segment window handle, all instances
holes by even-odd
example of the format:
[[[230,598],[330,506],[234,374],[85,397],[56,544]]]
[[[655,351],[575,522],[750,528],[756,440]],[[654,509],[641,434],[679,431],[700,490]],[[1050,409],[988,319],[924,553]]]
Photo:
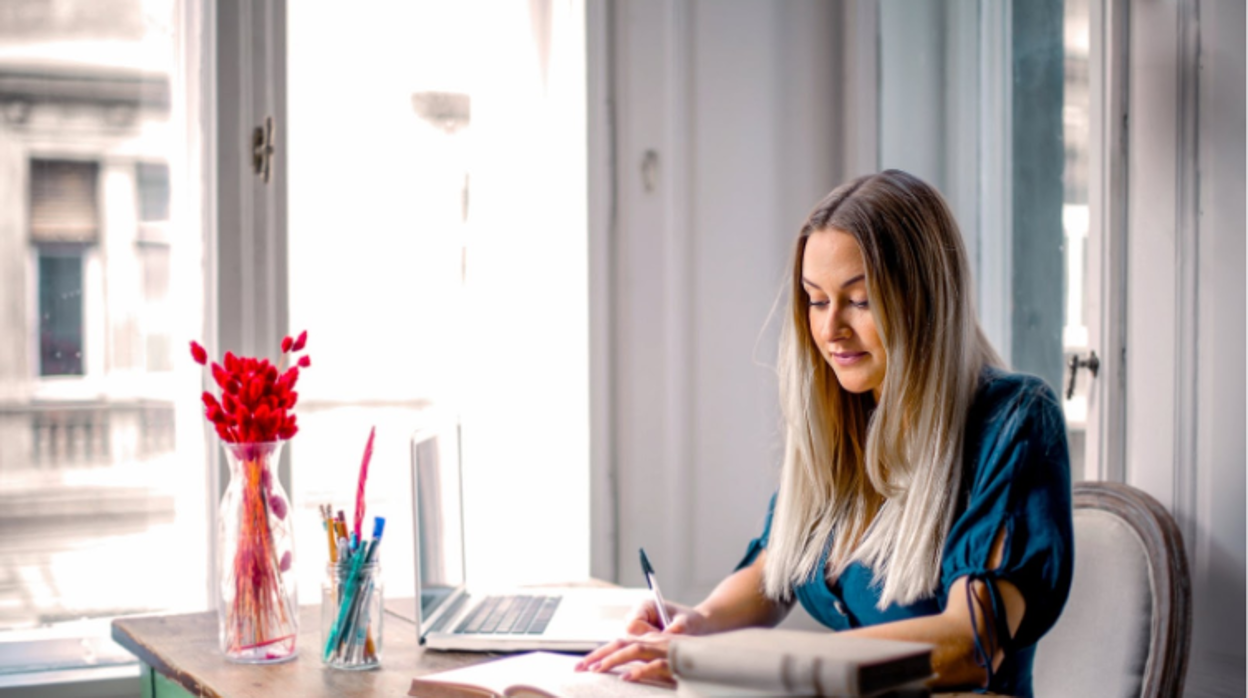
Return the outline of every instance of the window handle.
[[[1090,351],[1086,358],[1082,358],[1077,354],[1072,355],[1068,363],[1069,373],[1069,378],[1066,391],[1066,400],[1072,399],[1075,387],[1076,377],[1079,368],[1087,368],[1094,378],[1097,375],[1100,363],[1099,359],[1094,351]]]
[[[270,180],[271,164],[275,148],[275,132],[273,116],[266,116],[264,126],[258,126],[253,130],[252,141],[252,163],[254,172],[261,177],[263,182],[267,184]]]

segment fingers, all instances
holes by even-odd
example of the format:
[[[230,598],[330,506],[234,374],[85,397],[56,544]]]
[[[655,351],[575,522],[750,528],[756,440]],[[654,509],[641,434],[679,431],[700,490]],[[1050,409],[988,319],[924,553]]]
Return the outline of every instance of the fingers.
[[[656,635],[642,637],[626,638],[605,645],[586,656],[575,668],[579,671],[587,670],[600,673],[631,662],[648,662],[660,659],[665,660],[667,656],[667,643],[666,638]]]
[[[666,632],[674,634],[685,634],[689,632],[690,620],[687,614],[682,613],[675,616],[672,620],[671,624],[667,627]]]
[[[598,673],[609,671],[616,667],[633,662],[641,661],[648,662],[658,659],[666,660],[666,649],[642,643],[632,643],[598,661],[597,663],[589,666],[589,670]]]
[[[634,618],[630,620],[625,629],[626,634],[633,635],[642,635],[651,633],[660,632],[660,628],[650,622],[646,619],[640,618]]]
[[[670,663],[665,659],[657,659],[639,665],[621,676],[624,681],[651,683],[675,687],[676,681],[670,669]]]
[[[575,667],[575,671],[583,671],[610,655],[619,650],[626,644],[627,640],[617,640],[598,648],[586,655]]]
[[[633,635],[639,635],[660,630],[659,626],[659,616],[655,602],[651,600],[647,600],[638,604],[628,618],[625,633]]]

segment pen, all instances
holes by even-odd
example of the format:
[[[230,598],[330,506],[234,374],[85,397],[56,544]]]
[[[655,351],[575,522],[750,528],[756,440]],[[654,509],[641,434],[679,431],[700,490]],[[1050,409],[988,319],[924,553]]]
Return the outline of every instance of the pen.
[[[350,560],[350,570],[344,585],[343,596],[338,615],[331,632],[323,654],[324,659],[328,660],[340,641],[347,636],[343,632],[349,621],[348,614],[355,602],[359,583],[360,569],[364,561],[364,555],[357,550]]]
[[[649,587],[655,596],[660,622],[660,630],[666,630],[671,622],[668,616],[666,606],[660,590],[656,575],[649,561],[643,548],[640,549],[640,558],[642,569]]]
[[[372,540],[369,545],[366,552],[366,563],[370,563],[374,561],[377,553],[376,549],[380,544],[386,521],[384,517],[375,517]]]

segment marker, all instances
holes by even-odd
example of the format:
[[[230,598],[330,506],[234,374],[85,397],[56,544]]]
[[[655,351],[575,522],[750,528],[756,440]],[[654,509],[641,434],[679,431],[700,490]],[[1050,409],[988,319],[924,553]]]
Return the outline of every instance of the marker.
[[[384,530],[386,521],[384,517],[375,517],[372,540],[367,547],[366,556],[366,563],[370,563],[375,560],[377,553],[377,547],[379,546]]]
[[[640,558],[642,569],[649,587],[654,594],[660,620],[660,630],[666,630],[671,621],[668,615],[655,573],[649,561],[643,548],[640,549]]]

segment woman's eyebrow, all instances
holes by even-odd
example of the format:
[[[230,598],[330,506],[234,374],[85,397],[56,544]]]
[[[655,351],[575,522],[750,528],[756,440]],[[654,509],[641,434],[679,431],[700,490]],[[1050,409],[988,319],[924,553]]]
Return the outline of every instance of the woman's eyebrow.
[[[842,289],[846,288],[865,279],[865,274],[860,274],[840,284]],[[821,287],[803,276],[801,280],[803,284],[809,286],[818,291],[824,291]]]

